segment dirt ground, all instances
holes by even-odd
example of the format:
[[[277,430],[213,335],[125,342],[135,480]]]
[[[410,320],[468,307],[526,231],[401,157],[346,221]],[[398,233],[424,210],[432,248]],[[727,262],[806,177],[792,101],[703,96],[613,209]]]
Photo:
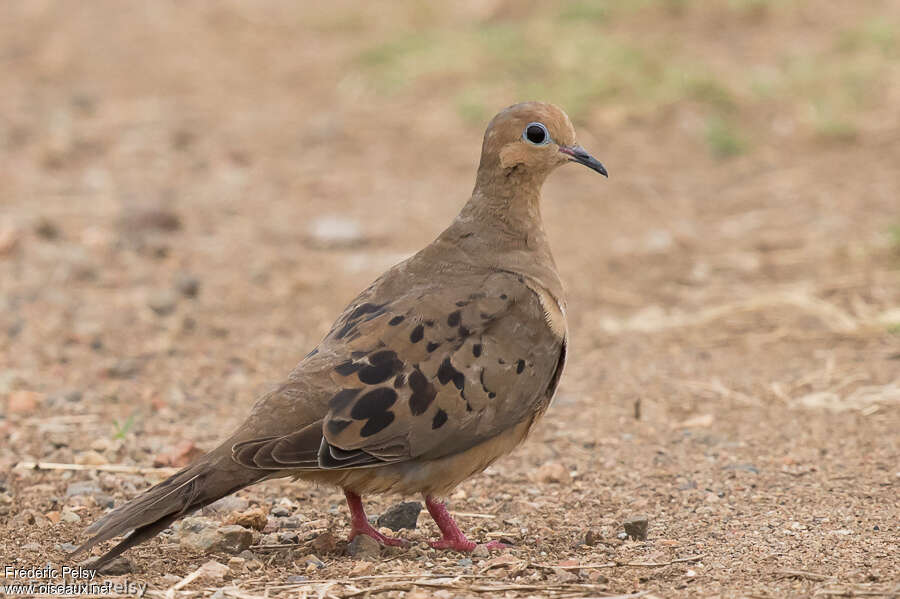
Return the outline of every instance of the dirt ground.
[[[554,405],[525,444],[447,498],[461,525],[476,540],[505,539],[512,548],[485,556],[435,552],[423,544],[361,558],[345,554],[348,517],[340,491],[278,481],[243,490],[237,503],[207,514],[215,526],[256,505],[270,516],[241,555],[187,549],[173,530],[129,552],[120,580],[146,584],[148,597],[698,597],[900,597],[900,76],[900,4],[871,0],[849,3],[756,0],[609,2],[372,3],[210,2],[78,3],[41,0],[4,3],[0,25],[0,464],[0,565],[26,568],[73,562],[64,552],[107,507],[132,497],[197,448],[210,449],[242,418],[257,395],[278,381],[325,333],[346,302],[383,270],[427,243],[451,220],[470,192],[484,124],[497,109],[528,98],[557,102],[572,113],[583,145],[608,166],[609,181],[574,166],[558,171],[544,189],[544,221],[569,295],[570,361]],[[623,539],[623,522],[638,515],[650,520],[646,540]],[[423,542],[437,530],[424,513],[407,538]],[[217,574],[181,582],[211,559],[228,567]],[[377,516],[400,498],[370,497],[367,510]],[[288,528],[275,507],[291,511],[292,534],[267,542]],[[57,470],[22,467],[34,461],[61,464]]]

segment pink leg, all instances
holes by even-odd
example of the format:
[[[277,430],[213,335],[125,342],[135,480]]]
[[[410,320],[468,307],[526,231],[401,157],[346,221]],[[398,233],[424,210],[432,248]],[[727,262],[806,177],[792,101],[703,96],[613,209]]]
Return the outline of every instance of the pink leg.
[[[442,534],[442,539],[430,542],[431,546],[437,549],[450,549],[463,552],[470,552],[476,548],[477,544],[467,539],[447,510],[445,504],[429,496],[425,496],[426,507]],[[488,549],[501,549],[508,546],[497,541],[492,541],[484,545]]]
[[[408,542],[402,539],[398,538],[389,537],[377,531],[369,522],[367,518],[359,495],[349,490],[345,490],[345,495],[351,515],[351,531],[349,537],[349,541],[361,534],[366,535],[374,539],[383,545],[396,546],[407,546]]]

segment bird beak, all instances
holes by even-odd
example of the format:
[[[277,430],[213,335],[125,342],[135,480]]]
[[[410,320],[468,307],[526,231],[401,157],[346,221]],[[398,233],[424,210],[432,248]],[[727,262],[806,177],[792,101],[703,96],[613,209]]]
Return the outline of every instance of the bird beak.
[[[560,146],[559,151],[571,157],[569,160],[586,166],[591,169],[607,177],[608,174],[603,164],[590,155],[585,149],[579,146]]]

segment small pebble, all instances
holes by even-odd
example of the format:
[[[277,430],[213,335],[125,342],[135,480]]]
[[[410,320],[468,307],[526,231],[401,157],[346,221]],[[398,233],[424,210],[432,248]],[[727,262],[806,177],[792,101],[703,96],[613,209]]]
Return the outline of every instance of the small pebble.
[[[635,540],[646,540],[649,522],[647,516],[639,515],[641,516],[633,516],[624,521],[624,526],[625,532],[627,536]]]
[[[350,542],[347,548],[348,554],[359,559],[374,559],[381,555],[381,545],[372,538],[364,534],[359,534]]]
[[[412,530],[416,528],[418,517],[422,509],[422,503],[415,501],[413,502],[404,502],[393,505],[377,519],[376,523],[378,528],[385,527],[394,532],[400,531],[402,529]]]
[[[43,395],[34,391],[20,390],[10,392],[7,402],[7,413],[12,414],[29,414],[35,411],[43,399]]]
[[[312,549],[318,553],[322,554],[334,552],[337,546],[337,541],[334,535],[329,531],[323,532],[325,533],[320,534],[312,541],[311,545]]]
[[[101,568],[100,567],[99,573],[106,575],[110,575],[114,576],[127,574],[133,572],[134,568],[134,564],[127,558],[123,556],[119,556],[112,561]]]
[[[80,481],[78,482],[74,482],[68,485],[66,492],[66,497],[83,496],[91,496],[102,493],[102,491],[96,483],[92,481]]]
[[[292,511],[286,507],[281,505],[276,505],[278,506],[273,507],[270,513],[273,516],[281,518],[287,517],[291,515]]]
[[[62,522],[73,523],[77,523],[81,522],[81,518],[76,512],[69,510],[63,510],[60,515],[60,519]]]
[[[234,524],[257,530],[263,530],[267,523],[267,513],[261,508],[257,507],[245,510],[241,512],[234,512],[225,522],[229,524]]]
[[[177,277],[175,285],[176,290],[184,296],[190,298],[194,298],[198,295],[200,287],[200,282],[197,277],[187,274],[182,274]]]
[[[556,462],[549,462],[542,465],[536,472],[536,478],[537,482],[546,483],[569,484],[572,479],[569,471],[563,464]]]
[[[309,580],[308,576],[298,575],[292,575],[287,577],[286,582],[290,584],[299,583],[305,582]]]
[[[168,290],[160,290],[152,293],[148,299],[147,304],[150,309],[159,316],[166,316],[174,311],[177,301],[177,296],[172,292]]]

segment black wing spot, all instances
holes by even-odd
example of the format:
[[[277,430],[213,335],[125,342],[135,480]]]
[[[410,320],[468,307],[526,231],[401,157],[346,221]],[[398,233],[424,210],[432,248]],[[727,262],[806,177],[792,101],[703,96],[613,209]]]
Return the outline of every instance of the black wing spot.
[[[359,306],[349,315],[348,320],[353,320],[370,313],[381,313],[378,311],[383,311],[383,306],[386,304],[373,304],[367,302]]]
[[[447,322],[448,326],[453,327],[458,326],[461,320],[461,314],[458,310],[453,312],[448,315]]]
[[[357,400],[351,411],[350,416],[354,419],[358,420],[371,419],[378,417],[386,412],[395,402],[397,398],[397,393],[392,389],[384,387],[380,387],[368,392]]]
[[[450,357],[446,357],[439,368],[437,374],[439,380],[441,384],[446,384],[452,380],[458,390],[463,390],[465,382],[465,375],[453,367]]]
[[[441,427],[446,423],[448,418],[447,414],[444,410],[440,409],[436,412],[431,425],[433,430],[437,429]]]
[[[409,385],[412,393],[409,399],[410,412],[415,416],[423,414],[434,400],[436,396],[436,389],[417,367],[409,376]]]
[[[396,326],[403,322],[405,320],[405,316],[401,315],[393,317],[389,322],[388,321],[389,326]]]
[[[351,420],[337,419],[330,419],[326,425],[328,430],[329,434],[333,435],[337,435],[340,433],[351,424]]]
[[[461,301],[458,301],[454,304],[458,307],[465,307],[470,302],[463,300],[459,300]]]
[[[355,363],[350,360],[348,360],[334,367],[334,371],[343,376],[349,376],[357,371],[364,365],[360,363]]]
[[[424,328],[421,324],[416,326],[413,330],[410,335],[410,341],[413,343],[417,343],[423,339],[424,333]]]
[[[473,356],[476,358],[480,357],[482,352],[482,346],[479,342],[479,344],[474,344],[472,347]]]
[[[351,352],[351,359],[356,360],[367,355],[368,351],[355,351]]]
[[[365,384],[378,384],[386,381],[398,373],[403,367],[403,363],[392,350],[382,350],[369,355],[369,361],[370,365],[365,366],[360,369],[358,373],[359,380]]]
[[[309,358],[315,355],[319,352],[318,348],[315,348],[306,355],[306,358]]]
[[[429,327],[433,327],[435,323],[435,321],[430,319],[424,321],[425,326]]]
[[[363,437],[371,436],[379,432],[391,424],[395,418],[394,412],[389,411],[380,413],[369,419],[360,431],[360,435]]]
[[[492,399],[496,397],[496,393],[492,392],[489,392],[488,395],[489,398]]]
[[[524,371],[525,367],[525,362],[522,358],[517,361],[517,365],[516,370],[517,374],[521,374]]]
[[[507,294],[502,294],[499,296],[501,300],[507,300],[508,298]]]
[[[464,326],[459,326],[458,331],[460,337],[464,339],[470,336],[471,333],[469,329]]]
[[[348,406],[352,399],[356,397],[360,391],[360,389],[346,388],[348,389],[343,389],[333,396],[329,402],[329,409],[338,413]]]
[[[435,342],[429,342],[426,346],[426,351],[430,353],[437,349],[442,344]]]

